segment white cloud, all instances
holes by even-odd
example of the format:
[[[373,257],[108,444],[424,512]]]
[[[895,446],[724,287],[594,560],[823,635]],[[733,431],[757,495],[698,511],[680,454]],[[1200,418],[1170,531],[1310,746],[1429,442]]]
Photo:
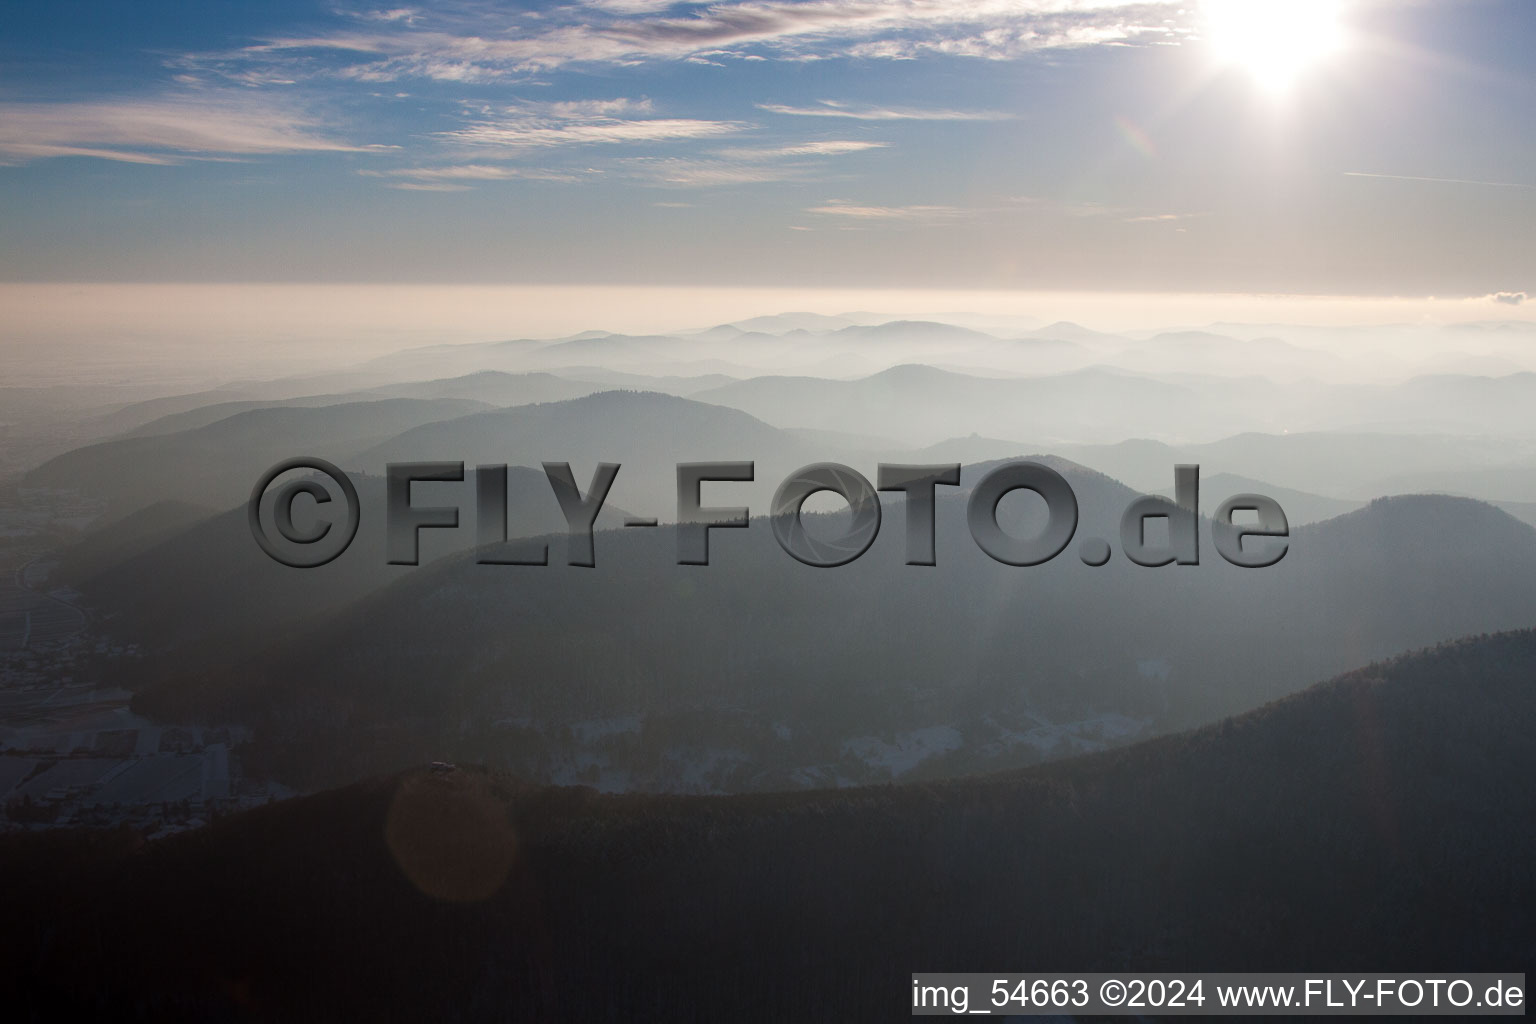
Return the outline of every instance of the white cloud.
[[[1187,212],[1152,212],[1090,200],[1066,200],[1033,196],[1016,196],[1008,198],[1008,202],[1013,208],[1031,210],[1080,219],[1111,219],[1124,223],[1175,223],[1210,216],[1209,211]]]
[[[1463,185],[1531,190],[1536,190],[1536,184],[1517,182],[1511,182],[1405,175],[1350,171],[1345,171],[1342,175],[1349,177],[1425,183]]]
[[[239,93],[88,102],[28,103],[0,103],[0,162],[18,163],[46,157],[87,156],[132,163],[165,164],[186,156],[242,156],[304,152],[362,152],[377,148],[352,145],[327,136],[318,121],[253,94]]]
[[[525,109],[563,118],[577,119],[653,113],[654,106],[650,99],[642,97],[638,99],[625,98],[561,101],[525,104]]]
[[[887,142],[851,140],[821,140],[770,147],[741,147],[718,150],[717,155],[738,159],[770,159],[804,157],[833,156],[884,148],[888,146]]]
[[[862,205],[842,200],[828,200],[822,205],[808,208],[805,212],[862,221],[933,221],[950,220],[969,215],[971,211],[949,205],[922,205],[888,206]]]
[[[397,22],[414,23],[420,17],[420,12],[412,8],[396,8],[392,9],[361,12],[352,15],[363,20],[388,23]]]
[[[580,175],[557,169],[520,167],[499,160],[558,147],[628,144],[696,143],[747,131],[755,126],[743,122],[642,116],[654,111],[649,99],[616,99],[520,103],[498,108],[484,108],[474,112],[477,121],[439,135],[480,159],[466,162],[358,172],[369,176],[418,181],[480,182],[518,178],[576,182]],[[888,143],[875,140],[817,139],[770,145],[728,147],[682,157],[629,157],[620,166],[633,178],[659,185],[704,187],[737,185],[804,178],[817,161],[886,147]]]
[[[1180,38],[1191,32],[1192,6],[1179,0],[894,0],[740,0],[699,5],[667,4],[654,0],[601,0],[548,9],[535,17],[492,7],[437,13],[408,12],[363,30],[274,38],[232,53],[188,56],[188,65],[230,71],[235,64],[261,62],[300,66],[308,73],[327,73],[313,64],[317,54],[328,53],[348,63],[329,72],[372,82],[418,77],[452,81],[486,81],[510,75],[524,75],[575,63],[630,64],[652,61],[799,60],[845,57],[900,59],[935,54],[1002,59],[1042,50]]]
[[[1012,119],[1014,114],[996,111],[969,111],[938,109],[862,106],[822,99],[819,106],[801,107],[773,104],[757,104],[758,108],[771,113],[796,116],[851,119],[869,121],[996,121]]]
[[[633,15],[635,14],[660,13],[678,5],[678,0],[580,0],[585,6],[608,12]],[[695,3],[707,3],[709,0],[690,0]]]
[[[636,158],[625,163],[634,176],[653,184],[702,188],[765,183],[788,180],[802,176],[802,169],[792,165],[777,165],[766,163],[740,163],[722,160],[680,158]]]
[[[481,182],[519,179],[561,182],[573,182],[579,180],[580,175],[540,168],[477,164],[398,168],[382,170],[370,169],[358,170],[359,175],[390,179],[408,179],[419,182]],[[396,183],[387,187],[403,187]],[[458,188],[468,188],[461,184]]]
[[[1078,15],[1021,23],[1002,23],[971,34],[884,38],[850,46],[848,53],[852,57],[903,60],[931,54],[998,60],[1013,59],[1025,53],[1043,50],[1080,48],[1098,45],[1121,44],[1145,34],[1167,35],[1167,29],[1151,24],[1137,25],[1120,20],[1095,21]]]
[[[1174,223],[1210,215],[1206,212],[1186,213],[1180,213],[1167,212],[1167,213],[1139,214],[1123,217],[1123,223]]]
[[[381,177],[403,177],[421,179],[503,180],[519,176],[516,168],[486,165],[457,165],[451,166],[404,168],[384,170],[364,170],[358,172],[366,176]]]
[[[774,146],[721,148],[699,158],[637,158],[627,161],[627,166],[637,177],[655,184],[698,187],[712,187],[807,179],[811,177],[820,160],[885,147],[888,143],[862,140],[815,140]]]
[[[152,165],[170,165],[180,162],[174,158],[117,150],[17,141],[0,128],[0,165],[25,163],[38,159],[75,156],[96,158],[128,163]]]
[[[1494,293],[1488,297],[1494,302],[1513,306],[1522,305],[1529,297],[1526,292],[1502,292]]]
[[[704,139],[733,134],[752,126],[740,122],[679,118],[645,117],[655,109],[649,99],[616,98],[612,99],[542,102],[523,102],[500,108],[488,108],[476,111],[476,120],[462,128],[442,133],[441,137],[459,143],[480,147],[535,149],[549,147],[623,143],[652,143]]]
[[[582,120],[538,118],[516,113],[510,113],[500,118],[484,120],[443,134],[445,138],[468,145],[531,148],[575,145],[660,142],[709,138],[741,131],[748,126],[741,123],[678,118],[634,119],[596,118]]]

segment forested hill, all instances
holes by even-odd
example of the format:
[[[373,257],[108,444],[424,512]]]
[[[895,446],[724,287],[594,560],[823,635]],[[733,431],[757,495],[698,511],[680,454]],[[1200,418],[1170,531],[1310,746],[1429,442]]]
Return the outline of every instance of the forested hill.
[[[1360,670],[1210,728],[1012,774],[940,783],[793,794],[719,797],[601,796],[591,790],[536,788],[470,768],[421,769],[252,811],[148,846],[131,837],[54,833],[1,842],[9,1020],[57,1020],[73,1008],[113,1020],[903,1019],[912,970],[1127,970],[1524,970],[1536,949],[1536,631],[1476,637]]]

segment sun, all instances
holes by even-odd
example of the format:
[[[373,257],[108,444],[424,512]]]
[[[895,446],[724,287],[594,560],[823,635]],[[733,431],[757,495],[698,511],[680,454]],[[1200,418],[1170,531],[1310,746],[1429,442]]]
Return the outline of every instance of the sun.
[[[1219,60],[1243,68],[1263,88],[1276,94],[1288,90],[1306,70],[1344,45],[1341,21],[1341,0],[1204,0],[1202,5],[1207,39]]]

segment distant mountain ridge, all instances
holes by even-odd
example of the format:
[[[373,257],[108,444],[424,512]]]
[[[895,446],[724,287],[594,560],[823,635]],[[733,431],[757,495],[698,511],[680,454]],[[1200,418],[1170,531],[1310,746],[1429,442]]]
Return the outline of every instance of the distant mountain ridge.
[[[281,460],[300,455],[314,455],[340,461],[357,448],[422,423],[451,419],[488,408],[484,403],[459,399],[429,400],[398,398],[309,408],[260,407],[188,430],[160,436],[130,437],[91,444],[52,459],[25,475],[28,485],[69,489],[108,500],[110,516],[118,517],[160,501],[173,499],[226,508],[245,498],[262,471]]]

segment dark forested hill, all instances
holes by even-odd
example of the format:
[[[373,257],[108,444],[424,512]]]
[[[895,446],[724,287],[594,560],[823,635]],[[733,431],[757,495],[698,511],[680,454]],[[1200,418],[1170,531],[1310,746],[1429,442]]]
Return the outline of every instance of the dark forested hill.
[[[1536,623],[1536,531],[1488,505],[1444,496],[1394,499],[1295,532],[1287,558],[1269,569],[1238,569],[1219,559],[1207,538],[1200,566],[1135,567],[1119,552],[1101,569],[1082,564],[1075,545],[1047,565],[1020,568],[996,563],[979,550],[965,529],[963,497],[938,505],[938,566],[905,566],[901,506],[890,507],[875,545],[857,562],[833,570],[802,566],[779,548],[765,519],[744,530],[715,531],[710,566],[678,566],[671,528],[599,533],[595,569],[569,569],[558,543],[546,568],[484,566],[465,555],[402,572],[394,584],[337,615],[321,617],[263,659],[147,678],[135,706],[153,718],[241,723],[255,729],[253,763],[292,785],[316,789],[391,770],[436,752],[542,780],[655,791],[727,792],[843,785],[995,771],[1194,725],[1246,710],[1359,664],[1467,634]],[[1057,460],[1079,497],[1082,537],[1116,537],[1120,512],[1135,495],[1112,480]],[[287,591],[320,583],[325,576],[259,566]],[[1005,499],[1001,514],[1029,518],[1024,496]]]
[[[293,631],[303,629],[413,570],[386,563],[383,482],[382,477],[357,475],[355,482],[363,508],[353,556],[299,572],[269,559],[253,542],[244,505],[215,515],[206,509],[194,520],[183,503],[163,502],[100,528],[60,555],[61,577],[80,588],[107,631],[144,642],[152,652],[145,667],[152,673],[189,660],[203,667],[235,665]],[[543,471],[516,466],[508,468],[507,534],[515,539],[565,531],[565,521]],[[474,501],[476,470],[469,468],[462,482],[436,484],[450,501],[463,501],[462,529],[426,531],[419,546],[422,563],[473,547],[477,520]],[[614,503],[606,503],[596,520],[600,530],[619,526],[626,512]],[[178,514],[191,520],[186,528],[174,529],[164,525]]]
[[[127,833],[14,836],[0,843],[7,968],[0,989],[10,1020],[56,1020],[74,1010],[117,1020],[890,1020],[904,1018],[912,970],[1522,971],[1536,952],[1536,632],[1472,638],[1359,671],[1215,726],[1109,753],[1012,774],[952,782],[797,794],[706,798],[599,795],[588,789],[539,789],[471,769],[410,772],[246,813],[145,847]]]
[[[125,437],[83,446],[52,459],[25,475],[28,486],[66,489],[107,502],[109,518],[117,518],[161,501],[178,500],[225,509],[243,500],[262,472],[278,461],[298,455],[316,455],[344,463],[355,450],[423,424],[450,419],[488,408],[486,403],[462,399],[422,399],[394,398],[310,408],[260,407],[189,429],[163,435]]]
[[[676,518],[676,463],[696,461],[750,460],[757,463],[758,480],[739,489],[759,499],[751,503],[763,507],[780,479],[798,466],[832,456],[802,439],[734,409],[655,392],[607,391],[576,399],[495,410],[415,427],[358,454],[353,465],[368,472],[380,472],[390,462],[444,459],[535,466],[544,461],[566,461],[579,468],[584,489],[591,466],[603,461],[622,465],[611,499],[641,515]]]

